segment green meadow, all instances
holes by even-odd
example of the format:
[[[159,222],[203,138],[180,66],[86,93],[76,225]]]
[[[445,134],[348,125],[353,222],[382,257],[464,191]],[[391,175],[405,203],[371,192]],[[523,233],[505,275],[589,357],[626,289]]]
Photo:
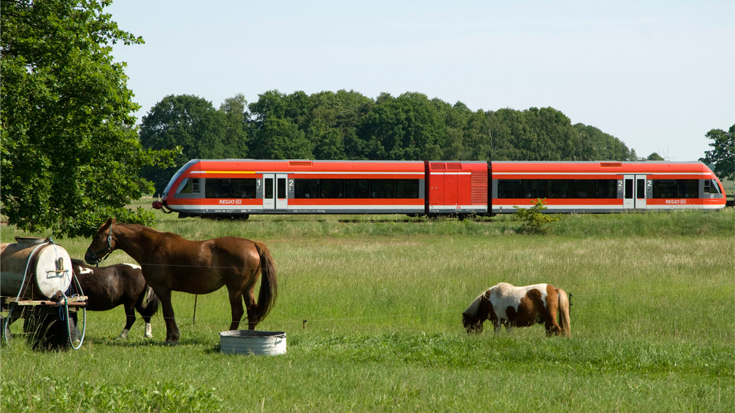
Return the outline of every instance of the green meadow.
[[[21,320],[12,325],[13,339],[0,350],[0,410],[9,412],[72,411],[488,411],[732,411],[735,400],[735,209],[718,212],[637,213],[608,215],[562,215],[546,235],[519,234],[520,223],[510,215],[469,220],[412,218],[401,216],[255,216],[247,221],[213,221],[159,214],[157,228],[199,240],[228,235],[265,241],[276,261],[279,291],[275,308],[257,329],[287,332],[287,354],[278,356],[221,355],[218,335],[230,325],[229,306],[225,289],[200,297],[176,292],[172,296],[182,340],[178,346],[164,346],[165,327],[160,313],[153,318],[153,339],[145,339],[140,316],[126,340],[116,339],[124,325],[123,309],[87,313],[85,338],[81,350],[35,352],[25,344]],[[461,326],[461,313],[482,290],[502,281],[519,285],[546,282],[571,292],[572,338],[546,338],[542,325],[495,335],[487,324],[484,334],[469,336]],[[55,239],[75,258],[82,258],[90,239]],[[28,234],[3,225],[2,242],[11,242],[13,237],[45,234]],[[115,251],[103,265],[132,261],[123,251]]]

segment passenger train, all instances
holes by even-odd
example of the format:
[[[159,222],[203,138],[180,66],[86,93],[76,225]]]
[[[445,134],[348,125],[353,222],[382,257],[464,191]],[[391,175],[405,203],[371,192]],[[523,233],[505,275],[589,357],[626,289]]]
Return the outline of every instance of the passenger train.
[[[168,212],[178,212],[180,217],[222,217],[247,219],[250,214],[400,214],[433,216],[446,215],[464,216],[514,213],[517,209],[531,207],[538,198],[545,199],[547,213],[607,213],[631,210],[635,211],[684,209],[717,210],[725,208],[726,198],[722,185],[711,169],[699,162],[566,162],[460,161],[349,161],[229,159],[215,160],[194,159],[185,164],[170,180],[160,200],[153,203],[153,207]]]

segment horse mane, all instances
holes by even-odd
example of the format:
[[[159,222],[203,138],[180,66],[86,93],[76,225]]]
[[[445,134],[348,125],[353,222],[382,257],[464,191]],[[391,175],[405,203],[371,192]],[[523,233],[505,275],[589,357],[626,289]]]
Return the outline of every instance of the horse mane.
[[[481,299],[484,298],[487,291],[484,291],[476,297],[463,313],[471,317],[472,317],[476,316],[478,312],[480,307]]]
[[[134,232],[148,232],[163,236],[184,239],[183,237],[178,234],[171,232],[161,231],[141,224],[133,223],[113,223],[113,234],[115,225],[124,227]]]

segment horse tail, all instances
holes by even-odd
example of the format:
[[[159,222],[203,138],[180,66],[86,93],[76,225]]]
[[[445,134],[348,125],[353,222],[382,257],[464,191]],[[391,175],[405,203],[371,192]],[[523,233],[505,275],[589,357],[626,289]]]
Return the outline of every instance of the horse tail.
[[[558,298],[559,312],[559,323],[561,330],[561,335],[567,337],[571,337],[570,326],[570,303],[567,294],[563,289],[557,288]]]
[[[139,313],[143,316],[152,316],[158,312],[160,301],[154,291],[150,286],[146,285],[145,292],[143,296],[139,301],[136,307]]]
[[[276,271],[274,261],[268,249],[262,242],[256,241],[254,245],[260,257],[261,282],[257,304],[257,310],[254,315],[255,319],[248,321],[258,323],[266,317],[274,305],[277,295],[277,288]]]

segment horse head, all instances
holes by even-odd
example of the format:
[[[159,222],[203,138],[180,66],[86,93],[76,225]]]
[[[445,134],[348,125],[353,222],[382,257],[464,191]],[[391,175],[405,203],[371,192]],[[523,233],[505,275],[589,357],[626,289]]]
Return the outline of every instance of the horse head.
[[[462,314],[462,321],[465,328],[468,334],[477,333],[483,333],[483,322],[484,320],[476,315],[471,315],[466,312]]]
[[[114,218],[110,218],[99,228],[97,234],[93,237],[92,241],[85,254],[84,258],[87,263],[91,265],[99,264],[102,261],[115,249],[113,234],[113,224],[116,222]]]

